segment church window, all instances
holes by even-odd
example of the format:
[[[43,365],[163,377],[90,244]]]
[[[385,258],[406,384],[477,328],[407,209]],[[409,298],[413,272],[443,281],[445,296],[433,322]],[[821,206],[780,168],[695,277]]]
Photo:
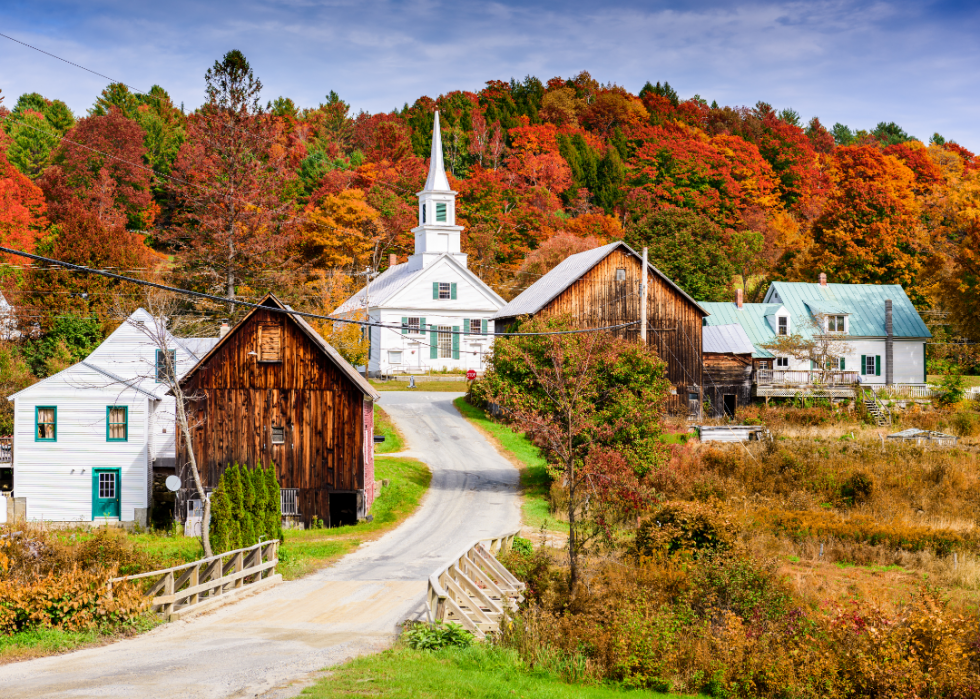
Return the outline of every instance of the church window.
[[[470,326],[469,331],[472,334],[482,334],[482,319],[470,319],[469,322]]]
[[[447,203],[436,203],[436,222],[447,222]]]
[[[417,317],[407,317],[407,326],[409,334],[417,334],[421,332],[421,318]]]
[[[452,328],[451,326],[438,326],[438,358],[443,359],[451,359],[453,355]]]
[[[451,299],[451,283],[444,283],[440,282],[438,285],[438,299]]]

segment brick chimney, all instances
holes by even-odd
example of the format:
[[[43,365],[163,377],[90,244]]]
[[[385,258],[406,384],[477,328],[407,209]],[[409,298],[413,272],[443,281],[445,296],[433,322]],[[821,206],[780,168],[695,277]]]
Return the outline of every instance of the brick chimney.
[[[228,334],[229,330],[230,330],[229,326],[227,322],[222,322],[219,329],[219,338],[221,338]]]
[[[390,254],[389,255],[389,268],[398,264],[397,259],[398,259],[396,254],[392,253]]]
[[[827,285],[827,276],[825,273],[821,272],[819,275],[819,284],[824,287],[828,286]]]
[[[737,308],[742,309],[743,307],[743,289],[735,289],[735,301]]]

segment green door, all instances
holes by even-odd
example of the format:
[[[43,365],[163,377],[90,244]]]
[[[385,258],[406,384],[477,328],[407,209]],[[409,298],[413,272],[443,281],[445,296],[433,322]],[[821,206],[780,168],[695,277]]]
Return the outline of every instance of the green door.
[[[106,518],[119,519],[121,511],[120,500],[120,469],[93,469],[93,520]]]

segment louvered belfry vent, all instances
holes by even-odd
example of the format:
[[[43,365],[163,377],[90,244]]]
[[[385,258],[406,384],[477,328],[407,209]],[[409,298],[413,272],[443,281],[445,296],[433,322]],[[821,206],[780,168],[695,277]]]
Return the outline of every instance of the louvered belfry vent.
[[[282,362],[282,329],[280,325],[262,324],[258,328],[258,361],[263,362]]]

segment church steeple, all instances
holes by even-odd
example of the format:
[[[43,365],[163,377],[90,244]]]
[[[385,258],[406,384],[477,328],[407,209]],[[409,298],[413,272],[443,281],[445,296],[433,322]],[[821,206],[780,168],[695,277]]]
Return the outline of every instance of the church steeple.
[[[423,266],[445,253],[453,254],[465,267],[466,255],[461,252],[460,241],[461,226],[455,224],[455,197],[457,193],[451,189],[445,169],[440,130],[439,113],[435,112],[435,116],[428,176],[423,190],[418,193],[419,201],[419,225],[412,230],[415,235],[415,253],[412,257],[412,261]]]

